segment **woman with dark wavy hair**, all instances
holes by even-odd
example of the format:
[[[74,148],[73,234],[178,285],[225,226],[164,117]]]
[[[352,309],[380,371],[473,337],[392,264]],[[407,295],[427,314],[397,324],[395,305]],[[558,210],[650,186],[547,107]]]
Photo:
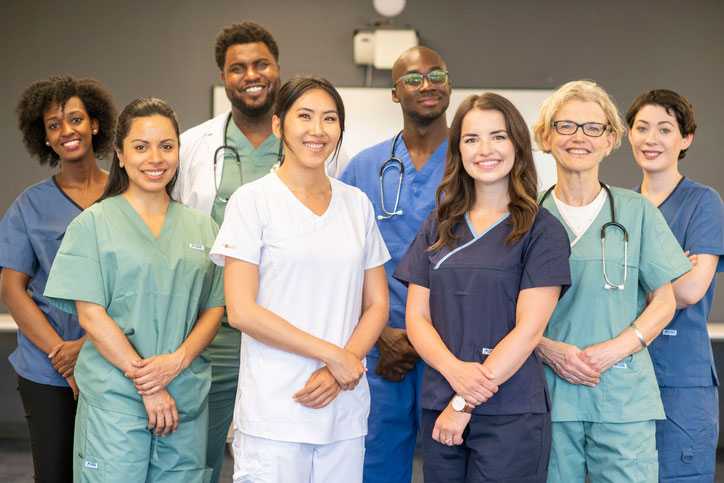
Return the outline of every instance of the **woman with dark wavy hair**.
[[[18,348],[10,355],[10,361],[18,375],[18,387],[28,423],[36,482],[70,481],[72,477],[72,454],[73,430],[78,392],[73,374],[77,356],[86,338],[76,316],[65,313],[50,305],[43,295],[49,271],[68,224],[101,195],[109,174],[98,166],[97,159],[111,153],[116,113],[112,97],[107,88],[98,81],[64,76],[45,79],[34,83],[24,90],[15,109],[26,148],[41,163],[60,168],[55,175],[26,189],[11,206],[0,224],[0,265],[2,272],[0,291],[4,302],[18,326]]]
[[[534,478],[530,481],[545,481],[550,444],[550,406],[541,362],[534,350],[559,298],[570,284],[568,264],[569,249],[562,225],[535,201],[537,182],[528,127],[517,109],[504,97],[491,93],[468,97],[460,106],[450,127],[448,153],[443,181],[437,191],[438,207],[429,216],[393,275],[409,286],[406,322],[410,340],[427,364],[423,378],[421,399],[423,463],[426,482],[503,480],[507,478]]]

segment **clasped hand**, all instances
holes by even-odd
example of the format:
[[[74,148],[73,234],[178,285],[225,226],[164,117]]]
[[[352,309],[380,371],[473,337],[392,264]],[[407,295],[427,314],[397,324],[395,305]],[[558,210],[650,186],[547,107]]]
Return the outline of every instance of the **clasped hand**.
[[[143,403],[148,415],[149,421],[147,428],[153,431],[155,435],[160,435],[165,436],[177,430],[179,422],[178,412],[176,407],[175,400],[164,388],[152,394],[142,396]]]
[[[140,360],[131,361],[132,365],[138,369],[126,372],[125,376],[132,380],[133,384],[141,395],[149,395],[154,394],[166,388],[171,381],[182,371],[182,357],[175,352],[174,353],[159,355]]]
[[[600,382],[601,371],[595,369],[588,363],[594,361],[596,350],[594,345],[587,348],[588,353],[584,354],[577,346],[561,342],[554,342],[548,350],[538,351],[546,363],[562,378],[571,384],[582,385],[593,387]]]
[[[64,341],[54,346],[48,356],[56,371],[57,371],[65,378],[70,377],[73,373],[77,358],[84,342],[84,338],[76,340]]]
[[[396,329],[385,326],[376,344],[378,348],[380,356],[376,366],[375,373],[384,379],[390,382],[398,382],[402,381],[406,374],[413,369],[420,359],[420,357],[410,342],[407,333],[404,329]]]
[[[479,363],[459,361],[452,372],[445,375],[448,381],[456,393],[464,398],[469,405],[477,406],[485,402],[490,398],[498,391],[498,387],[494,381],[494,376],[488,368]]]
[[[355,388],[362,376],[367,370],[356,355],[346,349],[338,348],[335,352],[334,356],[327,362],[327,366],[328,370],[339,385],[342,390],[351,390]]]

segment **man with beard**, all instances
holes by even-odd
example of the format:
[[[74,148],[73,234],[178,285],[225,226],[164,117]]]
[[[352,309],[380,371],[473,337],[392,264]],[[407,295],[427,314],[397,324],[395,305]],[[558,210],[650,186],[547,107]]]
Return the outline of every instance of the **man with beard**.
[[[367,357],[371,405],[365,449],[364,481],[370,483],[411,481],[413,457],[420,417],[419,398],[423,364],[408,339],[405,328],[406,287],[391,276],[427,216],[435,205],[435,191],[442,179],[447,147],[448,130],[445,113],[449,103],[451,90],[446,65],[437,53],[426,47],[414,47],[404,52],[396,61],[392,70],[392,100],[402,106],[403,128],[395,137],[362,151],[351,160],[339,179],[363,190],[370,199],[376,212],[378,225],[392,258],[385,265],[390,297],[389,322]]]
[[[281,143],[272,133],[273,108],[280,85],[280,67],[278,63],[278,46],[272,34],[260,24],[247,21],[223,27],[215,39],[215,55],[227,96],[231,103],[231,110],[182,133],[178,177],[174,193],[175,199],[211,215],[218,224],[222,224],[227,200],[241,184],[250,182],[267,174],[276,162]],[[209,347],[212,366],[212,383],[209,395],[209,421],[206,465],[213,469],[212,482],[219,480],[228,430],[232,417],[239,373],[240,332],[229,326],[225,313],[221,328]]]

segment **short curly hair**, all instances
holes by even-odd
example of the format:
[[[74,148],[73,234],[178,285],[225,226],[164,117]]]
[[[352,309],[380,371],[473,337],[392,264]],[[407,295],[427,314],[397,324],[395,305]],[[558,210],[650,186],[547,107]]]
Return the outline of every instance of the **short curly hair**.
[[[23,142],[30,154],[38,158],[41,165],[47,163],[52,167],[59,165],[59,156],[52,148],[46,145],[46,134],[43,116],[53,103],[64,105],[71,97],[79,97],[90,119],[98,121],[98,132],[93,136],[92,145],[95,154],[99,159],[112,152],[117,113],[112,95],[106,86],[94,79],[88,78],[77,79],[67,75],[65,76],[53,76],[33,83],[23,91],[15,108],[15,112],[18,118],[18,124],[23,136]]]
[[[272,34],[262,25],[253,21],[245,21],[238,23],[234,23],[223,28],[218,34],[215,41],[215,54],[216,62],[220,70],[223,70],[225,63],[225,58],[228,48],[233,45],[261,42],[265,44],[278,63],[279,50],[277,43]]]

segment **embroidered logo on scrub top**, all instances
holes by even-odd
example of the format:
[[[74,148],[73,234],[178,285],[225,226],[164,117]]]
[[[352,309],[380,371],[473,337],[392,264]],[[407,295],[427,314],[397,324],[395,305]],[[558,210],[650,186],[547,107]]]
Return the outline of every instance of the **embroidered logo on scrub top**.
[[[196,244],[189,244],[189,246],[190,248],[203,251],[204,249],[204,245]]]
[[[223,244],[223,247],[226,248],[233,250],[237,249],[235,245],[225,244],[227,243]]]
[[[673,329],[664,329],[662,333],[663,335],[670,336],[676,336],[677,334],[677,330]]]
[[[615,364],[612,366],[615,368],[623,369],[627,368],[627,364],[624,362],[619,362]]]
[[[483,348],[482,351],[482,355],[489,355],[492,351],[492,349],[488,348]]]
[[[94,469],[98,469],[98,464],[97,462],[85,461],[84,464],[85,467]]]

